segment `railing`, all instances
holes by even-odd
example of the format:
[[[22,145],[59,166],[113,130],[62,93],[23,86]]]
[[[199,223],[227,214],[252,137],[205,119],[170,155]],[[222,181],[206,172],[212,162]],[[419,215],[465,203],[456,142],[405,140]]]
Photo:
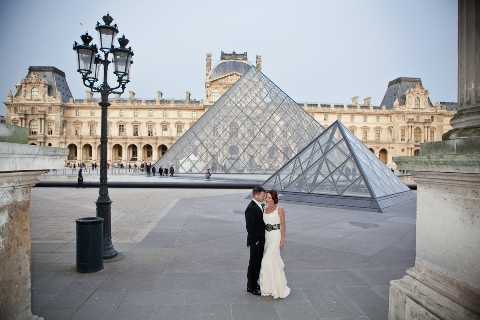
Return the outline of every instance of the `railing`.
[[[135,168],[133,167],[129,169],[129,168],[110,167],[108,170],[108,175],[145,175],[147,174],[146,170],[139,167]],[[53,169],[48,171],[47,176],[78,176],[79,167],[74,168],[66,167],[62,169]],[[83,168],[82,173],[85,176],[100,176],[100,168],[94,169],[90,167],[85,167],[87,168]]]

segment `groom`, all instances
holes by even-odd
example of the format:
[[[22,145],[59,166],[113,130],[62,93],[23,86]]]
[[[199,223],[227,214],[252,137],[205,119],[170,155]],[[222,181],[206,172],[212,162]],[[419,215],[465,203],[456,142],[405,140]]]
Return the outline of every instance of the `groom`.
[[[265,224],[263,220],[263,214],[265,205],[264,202],[266,194],[264,189],[257,185],[252,192],[252,199],[245,211],[246,227],[248,235],[247,236],[247,245],[250,249],[250,256],[247,277],[247,291],[255,295],[259,295],[261,294],[258,282],[264,249],[265,239]]]

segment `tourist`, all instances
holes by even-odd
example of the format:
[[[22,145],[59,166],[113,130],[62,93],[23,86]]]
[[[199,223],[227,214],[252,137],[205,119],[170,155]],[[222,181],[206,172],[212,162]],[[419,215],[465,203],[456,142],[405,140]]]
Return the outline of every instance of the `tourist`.
[[[82,170],[84,169],[80,168],[78,172],[77,185],[77,187],[83,187],[83,175]]]
[[[164,175],[168,177],[168,168],[165,168],[164,171]]]
[[[174,168],[172,165],[170,168],[170,176],[173,177],[174,175]]]
[[[150,176],[151,174],[151,167],[150,163],[147,163],[145,167],[146,167],[147,176]]]
[[[152,166],[151,172],[152,170],[152,175],[155,176],[156,170],[155,166]]]
[[[163,176],[163,168],[161,167],[159,167],[158,172],[160,176]]]
[[[206,178],[208,180],[210,180],[212,174],[211,173],[210,168],[207,169]]]

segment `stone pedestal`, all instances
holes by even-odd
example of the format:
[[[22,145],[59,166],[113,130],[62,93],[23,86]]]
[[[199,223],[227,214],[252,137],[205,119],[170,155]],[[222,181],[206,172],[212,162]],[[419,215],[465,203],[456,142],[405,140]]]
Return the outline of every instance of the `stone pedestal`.
[[[31,314],[31,284],[30,269],[31,249],[30,218],[29,214],[31,190],[38,180],[39,175],[49,169],[62,168],[66,155],[66,149],[40,147],[21,144],[6,143],[0,142],[0,319],[7,320],[42,319]]]
[[[480,153],[461,154],[447,153],[453,141],[448,141],[427,146],[428,153],[415,158],[399,158],[395,160],[403,169],[414,170],[417,187],[416,259],[414,267],[407,270],[407,275],[399,280],[395,280],[390,283],[389,320],[424,319],[448,319],[455,320],[480,319]]]
[[[400,169],[414,171],[417,189],[416,259],[414,267],[407,270],[407,275],[401,279],[390,281],[389,320],[412,320],[416,319],[455,320],[480,319],[480,58],[480,0],[459,0],[458,13],[458,89],[459,109],[451,122],[453,129],[445,134],[442,142],[423,144],[418,157],[400,157],[394,159]]]

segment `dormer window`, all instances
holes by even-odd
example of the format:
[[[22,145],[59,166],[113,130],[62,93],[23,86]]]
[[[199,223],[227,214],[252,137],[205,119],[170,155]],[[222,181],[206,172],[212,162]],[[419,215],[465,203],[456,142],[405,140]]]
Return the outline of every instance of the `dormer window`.
[[[39,91],[38,87],[33,87],[31,90],[31,98],[34,99],[38,98],[39,96]]]

